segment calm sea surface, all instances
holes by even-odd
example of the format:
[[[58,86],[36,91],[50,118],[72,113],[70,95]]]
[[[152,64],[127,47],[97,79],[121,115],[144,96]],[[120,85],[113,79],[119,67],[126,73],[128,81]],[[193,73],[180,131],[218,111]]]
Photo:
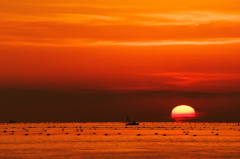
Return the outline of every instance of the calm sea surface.
[[[198,158],[233,158],[240,159],[240,126],[236,123],[201,123],[147,122],[141,123],[135,126],[127,126],[123,123],[106,122],[108,123],[14,123],[8,124],[4,123],[0,123],[0,159],[18,159],[39,158],[43,159],[62,158],[96,159],[101,158],[112,158],[116,159],[127,158],[137,159],[158,158],[171,158],[175,159]]]

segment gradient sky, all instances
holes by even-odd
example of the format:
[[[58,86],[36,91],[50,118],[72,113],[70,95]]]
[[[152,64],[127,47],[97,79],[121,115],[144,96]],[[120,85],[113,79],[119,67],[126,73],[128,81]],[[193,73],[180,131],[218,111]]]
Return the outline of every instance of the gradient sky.
[[[55,121],[124,121],[127,117],[139,121],[170,121],[171,111],[175,106],[185,104],[190,105],[198,112],[197,121],[239,121],[240,103],[240,15],[240,2],[236,0],[203,0],[199,1],[179,0],[162,1],[158,0],[118,0],[114,1],[106,0],[67,0],[9,0],[0,2],[0,121],[4,122],[9,119],[26,122]]]

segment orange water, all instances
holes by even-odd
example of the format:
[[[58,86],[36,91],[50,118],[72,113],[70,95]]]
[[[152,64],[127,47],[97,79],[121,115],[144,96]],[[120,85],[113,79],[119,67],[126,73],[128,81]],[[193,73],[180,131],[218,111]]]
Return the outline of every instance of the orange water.
[[[107,123],[27,123],[5,124],[0,124],[0,158],[11,158],[15,159],[36,158],[120,158],[203,158],[240,158],[240,127],[235,123],[173,123],[149,122],[141,123],[137,126],[126,126],[125,123],[116,123]]]

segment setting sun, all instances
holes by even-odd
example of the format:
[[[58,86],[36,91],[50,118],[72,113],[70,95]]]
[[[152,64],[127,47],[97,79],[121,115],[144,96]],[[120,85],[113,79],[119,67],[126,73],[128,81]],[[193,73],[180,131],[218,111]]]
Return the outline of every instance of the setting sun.
[[[187,120],[194,118],[196,116],[195,111],[191,106],[184,105],[180,105],[176,107],[172,110],[172,115],[171,113],[172,118],[176,120],[176,121]]]

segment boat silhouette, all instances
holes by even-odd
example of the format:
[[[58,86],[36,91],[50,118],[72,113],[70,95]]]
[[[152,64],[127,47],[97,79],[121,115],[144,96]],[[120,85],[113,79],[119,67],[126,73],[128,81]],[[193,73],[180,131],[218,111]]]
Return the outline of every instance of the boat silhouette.
[[[140,124],[135,121],[131,121],[128,116],[126,120],[126,125],[138,125]]]
[[[139,123],[134,121],[135,122],[129,122],[125,124],[127,125],[139,125]]]

